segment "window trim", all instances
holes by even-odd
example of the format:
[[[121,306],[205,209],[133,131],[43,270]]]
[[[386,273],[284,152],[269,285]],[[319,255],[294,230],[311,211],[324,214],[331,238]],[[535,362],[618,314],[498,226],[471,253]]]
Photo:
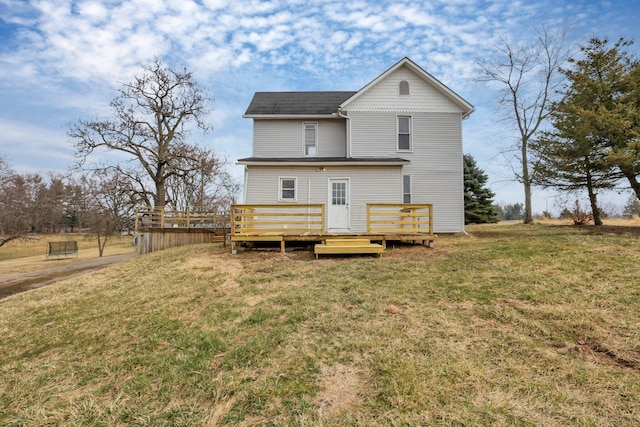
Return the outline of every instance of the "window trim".
[[[413,132],[412,117],[411,115],[396,115],[396,151],[401,152],[413,152],[412,136]],[[409,135],[409,148],[400,148],[400,118],[407,118],[409,122],[409,129],[407,134]]]
[[[412,203],[411,199],[412,197],[412,179],[410,174],[403,174],[402,177],[402,199],[403,199],[402,203]],[[408,180],[408,192],[405,192],[405,180]],[[409,201],[406,201],[406,200],[407,195],[409,199]]]
[[[318,128],[318,122],[302,122],[302,129],[303,151],[303,157],[318,157],[318,133],[319,135]],[[315,139],[314,140],[315,154],[307,154],[307,148],[306,131],[308,125],[313,125],[314,129],[314,135]]]
[[[278,202],[297,202],[297,177],[285,176],[279,176],[278,179]],[[287,198],[283,197],[283,189],[284,191],[283,182],[287,180],[293,180],[293,198]],[[286,188],[290,191],[291,189]]]

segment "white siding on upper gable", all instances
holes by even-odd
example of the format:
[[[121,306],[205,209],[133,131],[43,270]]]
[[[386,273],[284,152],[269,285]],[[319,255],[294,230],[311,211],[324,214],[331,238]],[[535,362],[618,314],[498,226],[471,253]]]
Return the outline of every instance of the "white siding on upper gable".
[[[387,166],[327,167],[324,172],[318,171],[316,167],[281,167],[247,166],[245,180],[246,184],[244,204],[268,204],[277,203],[279,177],[284,176],[297,178],[297,204],[316,203],[328,204],[328,178],[349,178],[350,188],[350,231],[357,232],[366,232],[366,203],[402,203],[402,168],[398,166]]]
[[[352,111],[390,111],[405,112],[410,111],[433,112],[462,112],[461,107],[457,105],[435,87],[405,67],[401,67],[367,90],[356,99],[346,106],[350,116]],[[409,83],[410,95],[399,95],[399,83],[404,80]]]
[[[254,119],[253,130],[253,157],[260,157],[287,158],[304,156],[304,144],[303,123],[318,123],[317,157],[346,157],[346,125],[344,119],[328,120],[264,120]]]

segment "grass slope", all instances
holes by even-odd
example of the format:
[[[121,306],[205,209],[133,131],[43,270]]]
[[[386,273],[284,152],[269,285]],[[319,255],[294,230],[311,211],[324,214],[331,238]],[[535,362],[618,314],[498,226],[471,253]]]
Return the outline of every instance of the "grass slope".
[[[312,425],[478,425],[615,426],[640,424],[640,239],[637,232],[610,233],[575,227],[493,225],[472,227],[470,236],[439,237],[435,249],[403,246],[388,250],[382,259],[362,257],[312,259],[310,252],[285,253],[254,251],[232,255],[210,245],[185,247],[144,256],[128,263],[0,301],[0,425]]]

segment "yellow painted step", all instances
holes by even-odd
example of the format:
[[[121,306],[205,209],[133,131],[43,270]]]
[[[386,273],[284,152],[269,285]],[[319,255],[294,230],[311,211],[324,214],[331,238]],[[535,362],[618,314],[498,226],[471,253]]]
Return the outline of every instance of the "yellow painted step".
[[[325,241],[326,246],[364,246],[370,244],[370,240],[366,239],[358,239],[336,238],[332,238]]]
[[[325,244],[316,244],[314,247],[314,253],[317,259],[319,254],[378,254],[380,257],[384,250],[384,246],[379,244],[372,244],[368,239],[327,239]]]

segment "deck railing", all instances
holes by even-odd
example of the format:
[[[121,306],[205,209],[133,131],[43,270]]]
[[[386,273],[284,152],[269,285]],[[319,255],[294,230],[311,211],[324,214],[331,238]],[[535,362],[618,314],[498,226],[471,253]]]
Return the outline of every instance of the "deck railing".
[[[206,207],[189,207],[184,210],[175,210],[163,208],[157,208],[149,206],[136,207],[135,228],[136,232],[147,229],[165,229],[169,228],[188,229],[196,228],[217,231],[229,230],[230,226],[229,212],[225,209]]]
[[[240,204],[231,206],[231,235],[251,235],[271,233],[289,234],[300,233],[322,233],[325,229],[325,209],[324,204]]]
[[[367,232],[371,234],[433,234],[433,211],[432,204],[400,204],[385,203],[381,204],[367,204]]]

